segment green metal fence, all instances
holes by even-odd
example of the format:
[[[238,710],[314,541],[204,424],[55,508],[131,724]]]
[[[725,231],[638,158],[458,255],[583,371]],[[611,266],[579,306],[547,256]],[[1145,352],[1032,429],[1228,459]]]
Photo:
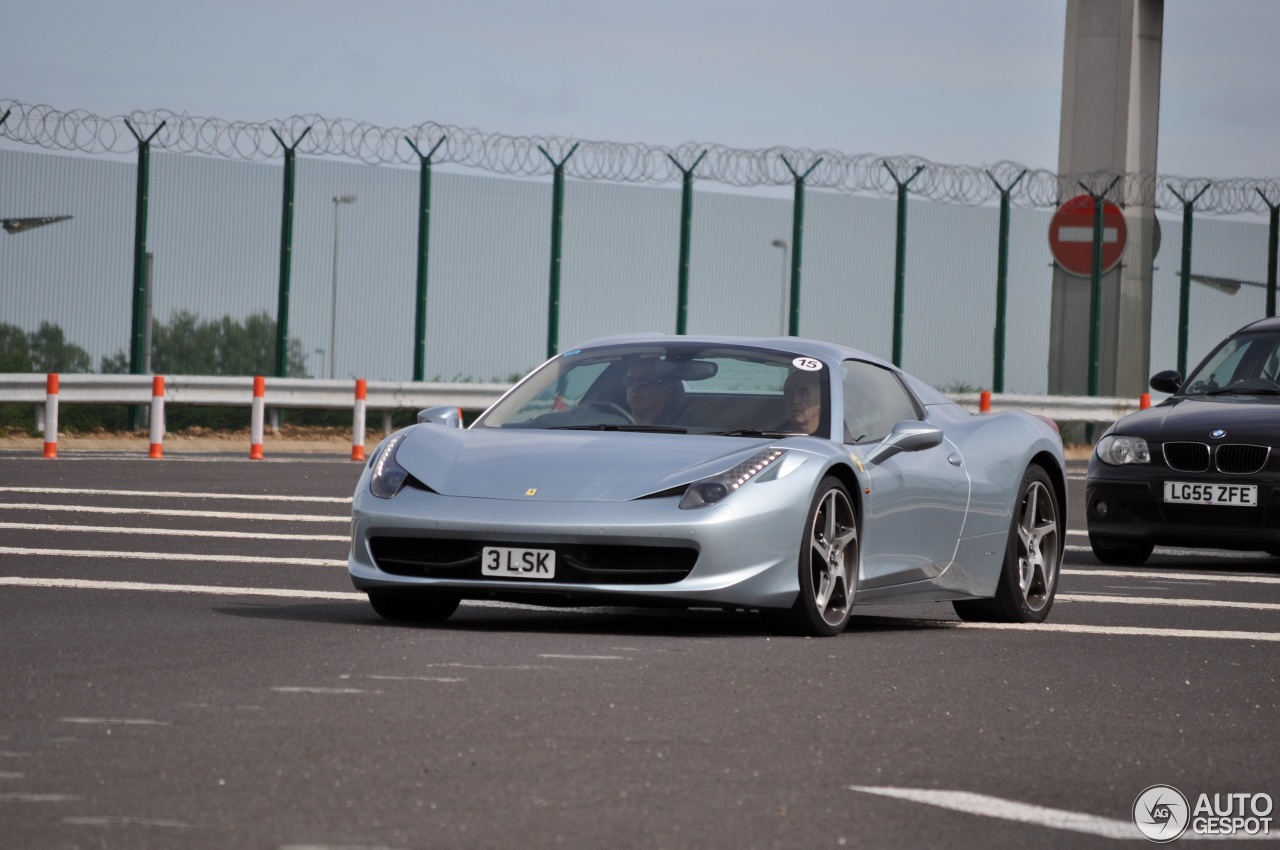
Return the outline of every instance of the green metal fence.
[[[32,333],[44,322],[57,325],[101,367],[147,371],[151,322],[165,329],[215,323],[246,325],[252,316],[272,323],[270,372],[384,379],[503,380],[583,337],[634,331],[809,335],[844,342],[893,360],[934,383],[1043,393],[1051,274],[1047,232],[1050,210],[1081,185],[1108,185],[1107,199],[1182,214],[1180,260],[1169,240],[1157,261],[1151,362],[1164,367],[1173,338],[1178,365],[1239,324],[1275,311],[1276,181],[1192,181],[1141,175],[1062,177],[1008,163],[978,168],[790,149],[751,151],[693,144],[674,148],[486,135],[451,127],[377,128],[316,118],[251,125],[155,113],[105,118],[0,100],[9,115],[0,128],[0,217],[72,217],[0,240],[0,322]],[[1170,319],[1169,275],[1176,273],[1176,316]]]

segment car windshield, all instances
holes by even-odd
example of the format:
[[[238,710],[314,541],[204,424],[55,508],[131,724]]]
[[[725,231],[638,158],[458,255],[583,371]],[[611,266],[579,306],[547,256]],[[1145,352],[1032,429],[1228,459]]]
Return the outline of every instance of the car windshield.
[[[1253,332],[1239,334],[1228,339],[1205,360],[1190,376],[1185,385],[1185,395],[1217,395],[1234,393],[1249,394],[1280,394],[1280,332]]]
[[[830,429],[830,369],[821,361],[791,353],[747,346],[666,342],[625,344],[569,351],[544,364],[476,422],[475,428],[505,428],[634,431],[752,436],[811,434],[827,437]]]

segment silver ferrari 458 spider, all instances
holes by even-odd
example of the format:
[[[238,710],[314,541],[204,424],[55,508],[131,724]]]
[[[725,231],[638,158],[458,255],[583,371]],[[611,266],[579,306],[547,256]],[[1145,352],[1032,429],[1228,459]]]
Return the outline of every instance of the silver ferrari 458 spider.
[[[354,492],[350,576],[381,616],[395,620],[443,622],[464,599],[494,599],[551,605],[648,604],[758,610],[780,631],[818,636],[840,634],[858,603],[950,601],[963,619],[1042,622],[1052,607],[1065,536],[1065,475],[1061,440],[1053,423],[1023,412],[976,415],[894,366],[852,348],[802,339],[630,335],[593,341],[552,358],[528,375],[466,429],[456,408],[422,410],[416,424],[391,434],[373,452]]]

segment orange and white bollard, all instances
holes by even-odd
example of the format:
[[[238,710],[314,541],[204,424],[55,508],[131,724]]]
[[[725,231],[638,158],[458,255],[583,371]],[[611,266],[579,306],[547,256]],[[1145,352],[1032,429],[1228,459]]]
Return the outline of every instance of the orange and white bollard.
[[[355,386],[355,397],[353,415],[352,443],[351,460],[356,461],[365,461],[364,445],[365,441],[367,392],[367,380],[357,378]]]
[[[46,382],[45,427],[45,435],[43,451],[43,458],[57,458],[58,426],[59,382],[59,373],[48,373]]]
[[[988,390],[982,390],[980,393],[980,402],[979,409],[981,413],[991,413],[991,408],[992,392]]]
[[[1139,402],[1139,407],[1141,411],[1151,407],[1151,402],[1150,393],[1144,392],[1140,395]]]
[[[251,436],[250,459],[263,460],[263,441],[265,401],[265,377],[255,375],[253,385],[253,395],[251,411]]]
[[[160,460],[163,456],[162,440],[165,432],[164,409],[165,380],[163,376],[153,376],[150,424],[150,435],[149,458]]]

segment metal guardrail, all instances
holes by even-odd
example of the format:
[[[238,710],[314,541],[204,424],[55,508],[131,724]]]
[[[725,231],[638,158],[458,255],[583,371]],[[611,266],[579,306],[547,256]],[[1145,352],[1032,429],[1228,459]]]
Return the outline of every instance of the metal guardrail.
[[[460,384],[369,381],[367,385],[367,409],[371,411],[415,410],[438,405],[453,405],[468,411],[480,411],[488,407],[511,387],[505,384]],[[65,374],[60,376],[60,400],[64,404],[150,404],[153,379],[148,375]],[[290,379],[266,378],[264,402],[270,408],[315,409],[350,409],[353,405],[356,382],[345,380]],[[165,404],[239,407],[251,405],[253,393],[253,377],[165,376]],[[0,373],[0,403],[44,404],[46,400],[46,375]]]
[[[367,382],[367,410],[374,411],[416,410],[439,405],[457,406],[470,413],[484,410],[511,388],[509,384],[384,382]],[[1019,409],[1063,422],[1110,423],[1140,409],[1139,399],[1021,394],[991,394],[990,413]],[[60,397],[63,404],[150,404],[153,381],[150,376],[123,375],[69,374],[60,377]],[[297,379],[266,379],[264,403],[269,408],[318,409],[352,409],[356,382],[347,380]],[[170,376],[165,379],[165,402],[171,404],[238,407],[252,404],[253,377]],[[46,376],[42,374],[7,374],[0,374],[0,403],[44,404],[46,400]],[[949,396],[958,403],[976,412],[981,406],[981,393],[962,393]]]
[[[1080,396],[1046,396],[1030,394],[991,394],[990,412],[995,413],[1018,409],[1062,422],[1111,423],[1141,409],[1141,399]],[[981,408],[981,393],[950,394],[954,401],[976,412]]]

